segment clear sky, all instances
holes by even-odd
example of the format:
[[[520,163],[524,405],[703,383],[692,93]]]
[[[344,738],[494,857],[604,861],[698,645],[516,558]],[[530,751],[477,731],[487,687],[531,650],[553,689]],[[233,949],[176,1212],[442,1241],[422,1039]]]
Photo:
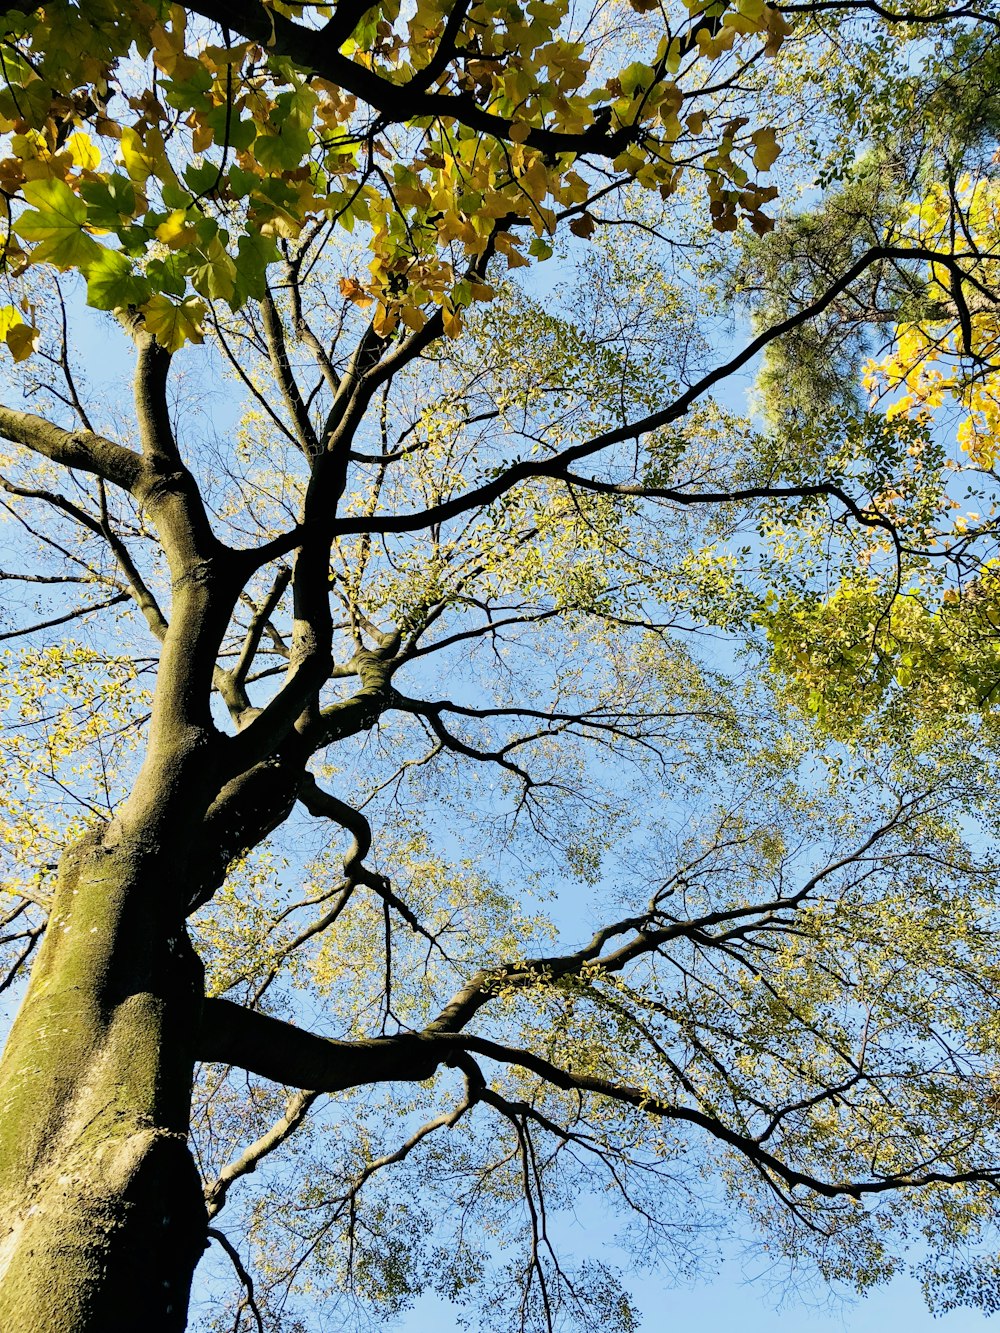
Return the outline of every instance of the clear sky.
[[[1000,1332],[1000,1317],[991,1319],[976,1311],[958,1310],[934,1318],[927,1310],[917,1282],[901,1277],[862,1300],[824,1304],[815,1294],[808,1304],[757,1279],[737,1263],[725,1264],[716,1277],[692,1287],[668,1287],[648,1278],[640,1278],[629,1284],[644,1314],[643,1333],[741,1333],[977,1333]],[[433,1298],[425,1298],[394,1327],[400,1333],[444,1333],[456,1327],[451,1309]]]

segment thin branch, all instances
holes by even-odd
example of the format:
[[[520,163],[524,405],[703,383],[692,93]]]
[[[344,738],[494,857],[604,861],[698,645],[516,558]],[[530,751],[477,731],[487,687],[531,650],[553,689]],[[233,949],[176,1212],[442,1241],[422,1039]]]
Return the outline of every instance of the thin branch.
[[[205,1187],[206,1210],[210,1219],[215,1218],[225,1205],[229,1190],[238,1179],[255,1171],[262,1161],[284,1143],[303,1122],[310,1109],[321,1094],[317,1092],[300,1091],[289,1099],[282,1117],[268,1130],[250,1145],[235,1159],[222,1169],[214,1181]]]
[[[256,1303],[253,1280],[243,1264],[238,1252],[221,1230],[209,1227],[206,1235],[217,1242],[227,1254],[244,1288],[245,1307],[253,1314],[259,1333],[266,1333],[259,1308]],[[237,1318],[237,1328],[239,1323],[239,1312]]]
[[[27,636],[40,631],[58,626],[121,603],[128,600],[130,596],[128,592],[121,592],[108,599],[75,610],[58,617],[38,623],[29,627],[0,633],[0,641],[6,641]]]
[[[703,395],[743,367],[771,343],[820,314],[867,269],[884,258],[937,262],[953,269],[959,262],[952,256],[921,248],[874,246],[861,256],[815,300],[763,331],[734,356],[704,375],[668,406],[628,424],[607,431],[544,459],[528,458],[512,465],[488,482],[424,510],[405,514],[381,514],[338,518],[334,527],[338,535],[380,532],[420,531],[477,508],[488,506],[523,481],[545,478],[566,479],[572,464],[678,421]],[[868,514],[833,480],[797,487],[777,488],[782,497],[825,494],[836,498],[854,515],[891,531],[891,523],[877,515]],[[699,503],[698,492],[678,492],[672,497],[683,503]],[[754,495],[770,493],[770,488],[752,488]],[[583,485],[586,479],[574,476],[574,484]],[[733,491],[728,498],[741,498],[741,492]]]

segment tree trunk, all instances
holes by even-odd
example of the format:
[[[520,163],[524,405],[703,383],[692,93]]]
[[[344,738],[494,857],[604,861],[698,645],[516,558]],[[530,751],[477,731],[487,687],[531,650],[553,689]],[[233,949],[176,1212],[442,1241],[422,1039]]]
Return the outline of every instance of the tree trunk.
[[[91,834],[63,857],[52,915],[26,994],[0,1063],[0,1331],[13,1333],[174,1333],[185,1328],[192,1273],[206,1242],[206,1218],[199,1181],[187,1144],[195,1038],[203,995],[202,969],[185,932],[182,887],[186,868],[169,854],[122,836],[120,829]]]

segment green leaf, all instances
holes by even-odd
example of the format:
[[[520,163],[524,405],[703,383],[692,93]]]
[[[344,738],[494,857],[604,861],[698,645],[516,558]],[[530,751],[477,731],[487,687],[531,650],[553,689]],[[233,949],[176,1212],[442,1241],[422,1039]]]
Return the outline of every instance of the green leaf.
[[[243,198],[250,194],[258,183],[259,178],[255,173],[242,170],[238,165],[233,165],[229,171],[228,177],[230,190],[235,198]]]
[[[256,124],[250,119],[240,119],[235,113],[229,116],[227,141],[227,126],[226,108],[224,105],[204,112],[201,118],[213,131],[216,145],[223,145],[227,142],[231,150],[246,151],[253,144],[258,132]]]
[[[254,143],[254,156],[262,168],[269,173],[277,173],[296,169],[308,155],[311,145],[310,135],[307,131],[287,125],[278,135],[258,135]]]
[[[236,309],[248,298],[263,299],[266,288],[266,270],[268,265],[281,259],[275,239],[249,232],[240,237],[235,263],[237,283],[232,303]]]
[[[150,294],[149,284],[135,274],[126,256],[119,251],[101,247],[99,256],[95,258],[86,271],[88,304],[96,309],[111,310],[139,304],[148,299]]]
[[[163,205],[172,211],[177,210],[186,210],[191,202],[190,193],[180,184],[167,183],[163,186],[161,194]]]
[[[237,280],[236,264],[216,237],[203,253],[205,258],[192,272],[191,281],[197,291],[210,299],[230,301],[234,294]]]
[[[35,243],[30,258],[33,263],[47,262],[62,270],[78,267],[85,268],[102,248],[84,230],[88,217],[87,204],[62,181],[51,179],[26,182],[23,188],[24,197],[35,209],[21,215],[13,228],[20,236]]]
[[[652,67],[641,62],[635,62],[623,69],[618,77],[622,90],[626,97],[633,98],[638,91],[649,89],[656,80],[656,73]]]
[[[182,254],[173,254],[167,259],[155,259],[148,262],[146,272],[152,286],[160,292],[180,297],[184,295],[186,288],[187,256]]]
[[[136,193],[133,183],[126,176],[115,172],[105,180],[84,181],[80,187],[80,194],[87,204],[87,220],[90,226],[106,230],[117,230],[123,223],[134,217],[136,210]]]
[[[184,180],[191,191],[197,196],[202,196],[226,181],[224,173],[220,180],[219,165],[211,161],[206,161],[200,164],[189,164],[184,172]]]

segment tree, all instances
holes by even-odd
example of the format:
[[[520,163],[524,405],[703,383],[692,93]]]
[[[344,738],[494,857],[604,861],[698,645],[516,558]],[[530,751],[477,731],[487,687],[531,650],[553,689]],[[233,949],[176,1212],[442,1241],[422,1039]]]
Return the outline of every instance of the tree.
[[[884,238],[841,257],[826,283],[729,357],[712,355],[713,323],[693,282],[725,262],[710,233],[769,232],[770,170],[805,101],[790,87],[844,44],[870,69],[867,106],[900,109],[890,97],[928,23],[962,28],[978,17],[852,5],[826,42],[823,3],[787,45],[796,13],[748,0],[670,15],[645,3],[579,14],[560,2],[398,6],[257,4],[5,7],[3,42],[8,353],[43,413],[0,407],[8,511],[34,561],[4,574],[22,593],[4,672],[12,904],[5,916],[11,988],[39,946],[0,1068],[1,1324],[5,1330],[182,1330],[193,1271],[211,1234],[244,1281],[239,1314],[279,1328],[297,1279],[358,1290],[397,1307],[424,1280],[461,1299],[488,1256],[463,1225],[525,1203],[526,1253],[501,1280],[500,1326],[634,1319],[610,1272],[562,1268],[544,1209],[591,1169],[610,1184],[658,1243],[685,1238],[660,1203],[668,1187],[691,1208],[703,1159],[789,1255],[805,1233],[821,1270],[867,1285],[889,1271],[893,1230],[920,1224],[943,1262],[943,1298],[992,1300],[995,1270],[953,1257],[990,1226],[996,1178],[994,864],[962,835],[983,791],[943,746],[820,760],[759,679],[740,686],[682,644],[682,631],[733,609],[732,559],[714,553],[758,502],[815,499],[869,531],[893,528],[855,475],[778,476],[759,433],[708,395],[772,342],[822,315],[883,261],[920,262],[928,248]],[[80,374],[78,285],[131,342],[135,386],[129,414]],[[309,1159],[295,1181],[278,1173],[247,1225],[271,1243],[256,1292],[239,1247],[213,1224],[235,1187],[286,1142]],[[568,946],[527,900],[546,863],[594,897],[592,938]],[[567,264],[592,237],[584,294],[532,293],[508,273],[546,258],[568,230]],[[458,1232],[447,1245],[384,1177],[400,1163],[448,1201]],[[241,407],[218,400],[217,435],[196,414],[225,366]],[[188,1149],[194,1067],[201,1064],[197,1133],[204,1183]],[[652,790],[670,794],[664,817],[641,812]]]
[[[763,259],[767,274],[755,293],[763,311],[783,310],[822,283],[824,269],[873,237],[910,248],[868,271],[867,289],[825,315],[825,327],[794,334],[797,342],[769,352],[770,408],[781,414],[778,394],[791,374],[810,379],[810,391],[793,395],[794,411],[809,417],[810,467],[832,442],[836,451],[822,460],[828,475],[846,477],[876,450],[883,455],[881,476],[866,479],[886,526],[881,534],[854,535],[840,546],[838,574],[826,563],[822,593],[811,575],[784,577],[784,595],[764,614],[776,666],[804,706],[841,735],[912,725],[915,715],[933,729],[970,714],[992,732],[997,689],[995,456],[997,415],[996,262],[996,84],[992,43],[968,32],[939,56],[935,79],[921,79],[917,96],[934,110],[934,131],[917,152],[869,155],[848,184],[828,197],[821,208],[788,221]],[[829,551],[828,534],[805,512],[797,519],[799,541]],[[830,430],[831,406],[848,429]]]

